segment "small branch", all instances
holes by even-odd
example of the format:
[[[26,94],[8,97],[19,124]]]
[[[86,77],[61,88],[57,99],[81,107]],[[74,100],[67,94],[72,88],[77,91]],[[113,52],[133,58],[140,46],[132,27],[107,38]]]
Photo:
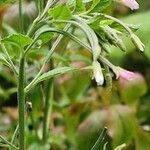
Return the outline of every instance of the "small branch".
[[[13,149],[18,150],[18,148],[14,145],[8,141],[3,137],[0,135],[0,139],[5,143],[12,147]]]

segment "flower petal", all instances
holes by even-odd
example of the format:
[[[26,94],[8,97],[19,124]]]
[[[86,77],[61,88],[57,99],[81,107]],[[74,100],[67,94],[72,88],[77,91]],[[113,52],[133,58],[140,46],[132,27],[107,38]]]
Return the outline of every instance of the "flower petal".
[[[139,9],[139,4],[134,0],[122,0],[122,3],[126,6],[130,8],[132,10]]]

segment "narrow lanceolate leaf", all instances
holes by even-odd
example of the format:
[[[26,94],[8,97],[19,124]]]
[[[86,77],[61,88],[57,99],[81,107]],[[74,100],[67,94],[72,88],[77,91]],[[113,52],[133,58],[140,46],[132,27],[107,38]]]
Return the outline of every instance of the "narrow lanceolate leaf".
[[[59,5],[58,5],[53,8],[49,10],[49,15],[53,17],[53,19],[57,19],[68,20],[71,18],[71,12],[69,8],[66,4],[61,4]]]
[[[91,150],[100,150],[100,147],[106,135],[107,129],[106,127],[105,127],[98,138],[95,144],[94,145]]]
[[[28,45],[31,44],[32,40],[31,38],[22,34],[18,33],[17,34],[13,34],[6,37],[1,40],[3,43],[8,44],[6,43],[10,44],[10,43],[20,47],[23,48]]]
[[[60,75],[65,74],[65,73],[74,71],[79,70],[77,68],[73,67],[58,67],[60,68],[56,68],[45,73],[40,76],[34,84],[34,85],[40,82],[54,77]]]

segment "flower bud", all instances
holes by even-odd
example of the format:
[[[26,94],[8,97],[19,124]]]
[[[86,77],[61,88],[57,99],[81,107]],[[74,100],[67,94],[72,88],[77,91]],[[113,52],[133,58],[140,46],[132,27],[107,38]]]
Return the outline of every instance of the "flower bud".
[[[130,34],[132,35],[130,36],[133,43],[139,50],[143,52],[145,47],[144,45],[138,37],[138,36],[133,33],[134,34]]]
[[[117,66],[118,67],[114,67],[113,70],[113,71],[116,75],[117,80],[118,78],[122,78],[129,81],[130,80],[132,80],[134,78],[135,74],[134,72],[129,71]]]
[[[123,4],[124,5],[128,7],[132,10],[139,9],[139,4],[135,1],[137,0],[114,0],[116,1]]]
[[[118,36],[117,31],[117,30],[110,28],[112,27],[106,26],[105,25],[104,31],[108,38],[112,41],[114,45],[119,47],[122,51],[126,51],[126,48],[121,38]]]
[[[97,61],[93,61],[93,72],[95,80],[98,86],[99,85],[103,85],[104,81],[104,77],[102,71],[102,69],[99,62]]]

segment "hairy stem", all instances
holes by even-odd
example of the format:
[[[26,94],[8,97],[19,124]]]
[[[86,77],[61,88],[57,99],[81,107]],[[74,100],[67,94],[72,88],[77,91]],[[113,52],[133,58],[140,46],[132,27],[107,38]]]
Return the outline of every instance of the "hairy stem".
[[[21,56],[20,61],[19,71],[18,86],[18,93],[17,93],[19,111],[19,150],[25,150],[25,100],[24,85],[24,74],[25,66],[24,68],[25,64],[25,60],[24,56]]]

